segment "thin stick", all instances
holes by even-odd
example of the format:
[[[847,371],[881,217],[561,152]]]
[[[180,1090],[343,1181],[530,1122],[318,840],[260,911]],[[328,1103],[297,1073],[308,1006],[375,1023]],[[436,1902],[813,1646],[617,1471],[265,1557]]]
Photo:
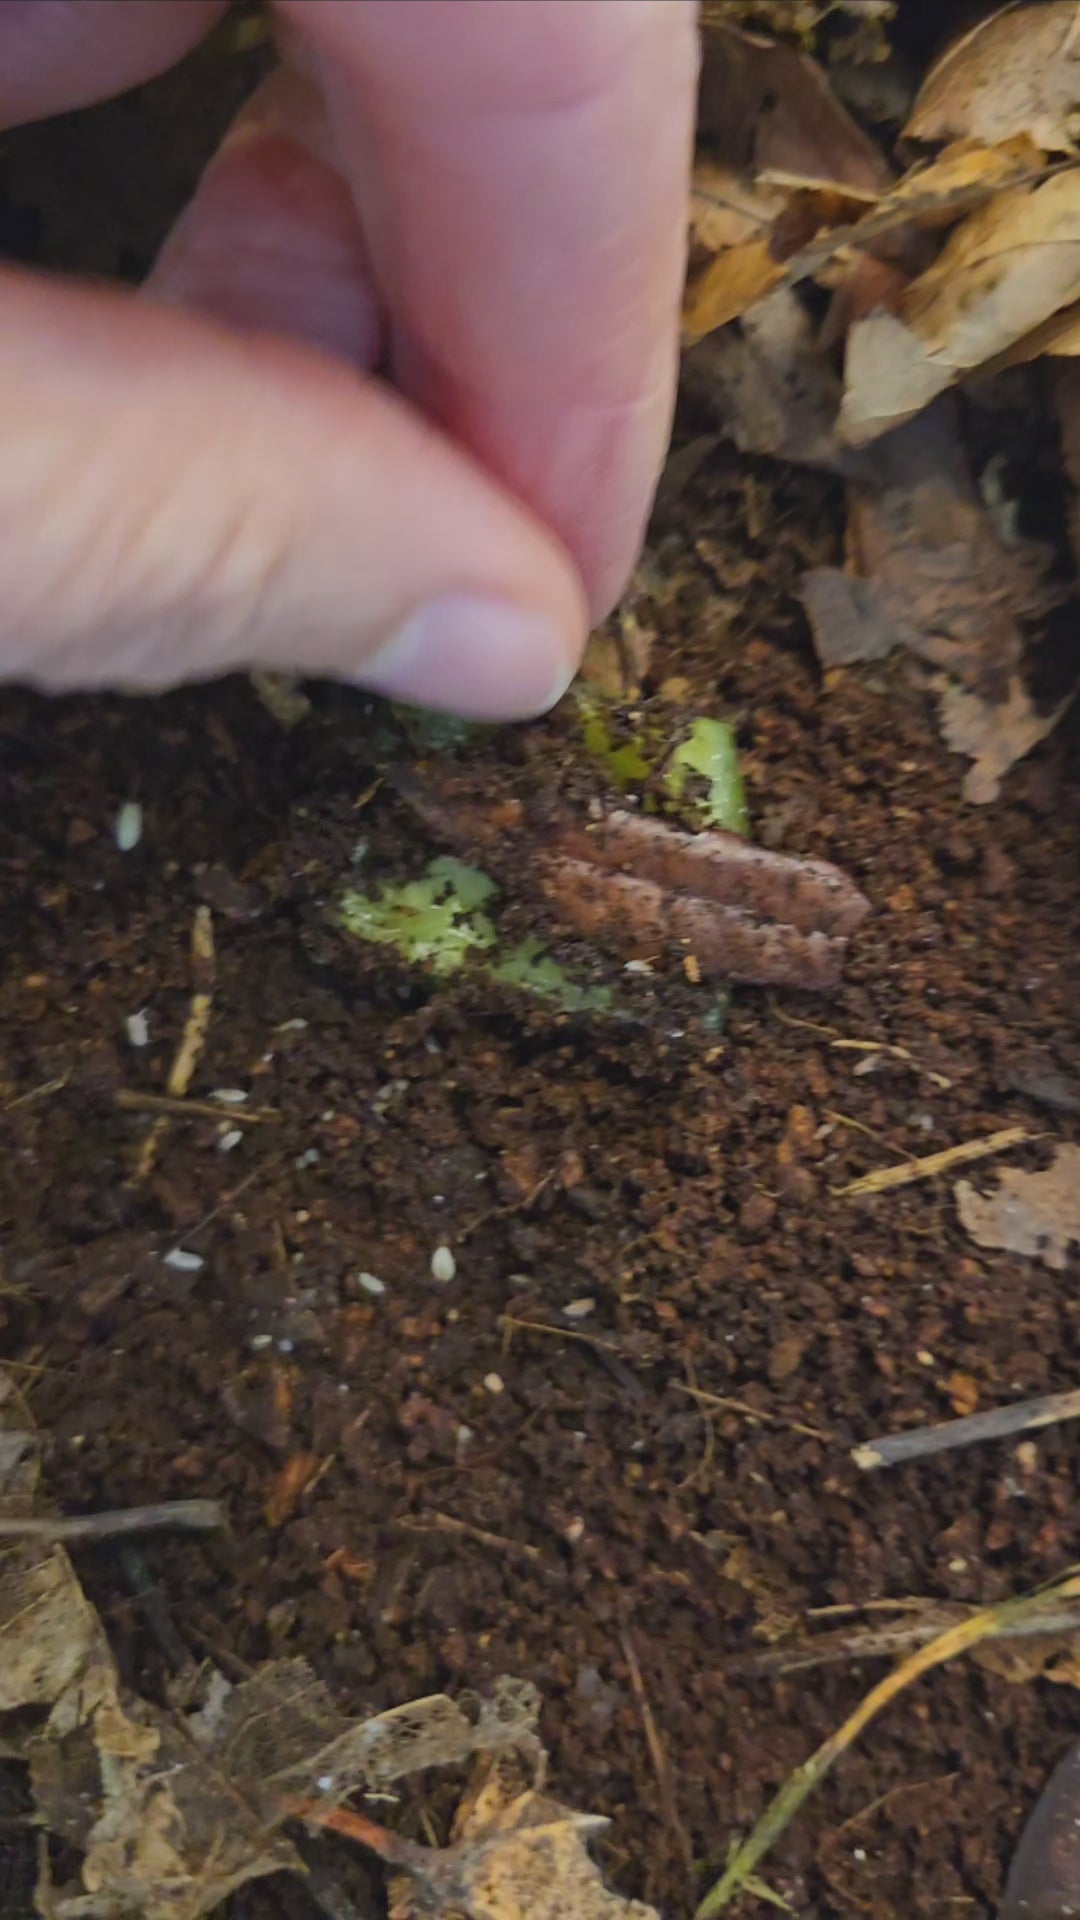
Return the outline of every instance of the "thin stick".
[[[136,1089],[120,1088],[114,1095],[115,1104],[125,1111],[143,1111],[182,1119],[191,1118],[206,1118],[230,1127],[256,1125],[280,1119],[280,1115],[275,1109],[226,1106],[215,1102],[153,1094]]]
[[[830,1041],[831,1049],[838,1051],[855,1051],[869,1055],[882,1054],[898,1060],[910,1066],[916,1073],[920,1073],[939,1089],[949,1090],[953,1083],[949,1078],[929,1068],[922,1066],[908,1048],[897,1044],[851,1038],[837,1037]]]
[[[687,1394],[705,1406],[737,1412],[743,1415],[823,1442],[835,1444],[838,1437],[831,1432],[789,1419],[782,1415],[760,1409],[750,1403],[724,1396],[718,1396],[681,1382],[675,1382],[675,1390]]]
[[[504,1313],[499,1321],[503,1328],[520,1329],[586,1345],[596,1350],[611,1353],[621,1360],[626,1360],[621,1348],[615,1343],[579,1330],[555,1326],[547,1323],[537,1323]]]
[[[870,1471],[1060,1423],[1080,1416],[1080,1388],[1033,1398],[958,1419],[876,1438],[853,1449],[852,1458],[860,1470]]]
[[[981,1611],[943,1633],[911,1655],[871,1690],[839,1729],[784,1784],[751,1832],[736,1850],[719,1881],[708,1892],[696,1911],[695,1920],[713,1920],[745,1886],[800,1808],[836,1762],[880,1712],[919,1677],[1025,1621],[1051,1614],[1064,1601],[1080,1598],[1080,1572],[1074,1570],[1055,1585]]]
[[[690,1874],[693,1868],[693,1848],[679,1816],[669,1759],[662,1742],[644,1683],[638,1659],[629,1633],[620,1627],[619,1639],[629,1672],[632,1689],[638,1702],[646,1743],[657,1782],[663,1816],[678,1846],[686,1872]]]
[[[210,1499],[191,1499],[77,1516],[39,1517],[0,1517],[0,1540],[38,1539],[56,1543],[99,1541],[159,1530],[206,1532],[223,1530],[227,1524],[225,1510],[220,1502]]]
[[[195,910],[191,939],[191,965],[193,989],[187,1021],[166,1082],[166,1094],[171,1101],[184,1099],[205,1044],[212,1010],[216,970],[216,962],[212,915],[205,904]],[[131,1186],[142,1185],[152,1172],[170,1117],[163,1113],[158,1115],[142,1144],[131,1179]]]
[[[848,1631],[833,1630],[732,1662],[727,1671],[739,1674],[786,1674],[830,1665],[860,1663],[866,1660],[897,1657],[911,1647],[920,1646],[959,1621],[970,1617],[977,1609],[960,1606],[950,1607],[929,1603],[924,1608],[922,1618],[903,1612],[889,1625]],[[1073,1634],[1080,1625],[1080,1609],[1074,1606],[1004,1630],[1000,1637],[1006,1639]]]
[[[41,1084],[7,1102],[0,1110],[4,1114],[51,1096],[65,1088],[69,1082],[70,1073],[66,1073]]]
[[[843,1186],[830,1189],[835,1196],[842,1197],[879,1193],[931,1178],[960,1164],[969,1163],[1006,1150],[1039,1137],[1022,1127],[1012,1127],[921,1158],[917,1158],[879,1169]]]
[[[509,1557],[523,1559],[553,1577],[560,1577],[558,1571],[547,1562],[539,1549],[530,1543],[519,1542],[472,1525],[439,1511],[428,1511],[414,1518],[402,1518],[397,1524],[409,1531],[431,1531],[442,1532],[474,1541]]]

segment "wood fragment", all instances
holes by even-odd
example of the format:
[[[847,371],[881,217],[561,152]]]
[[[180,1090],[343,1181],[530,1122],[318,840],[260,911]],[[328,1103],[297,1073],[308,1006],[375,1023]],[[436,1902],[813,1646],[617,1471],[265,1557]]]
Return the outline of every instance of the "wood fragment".
[[[29,1517],[0,1516],[0,1540],[35,1539],[64,1544],[112,1539],[149,1532],[170,1530],[204,1532],[225,1530],[227,1523],[225,1509],[219,1501],[211,1499],[179,1500],[79,1516]]]
[[[842,1186],[830,1189],[836,1197],[850,1197],[880,1193],[932,1178],[954,1166],[979,1160],[1040,1137],[1021,1127],[1014,1127],[928,1155],[876,1170]]]
[[[675,1382],[676,1390],[687,1394],[702,1405],[720,1410],[729,1411],[830,1444],[836,1444],[836,1434],[791,1419],[771,1411],[764,1410],[742,1400],[713,1394],[681,1382]]]
[[[123,1111],[144,1112],[181,1119],[196,1118],[208,1119],[229,1127],[258,1125],[279,1120],[280,1115],[275,1109],[232,1106],[228,1107],[214,1102],[149,1093],[139,1089],[121,1088],[114,1095],[115,1104]]]
[[[166,1083],[166,1095],[171,1100],[182,1100],[187,1092],[206,1041],[212,1009],[216,970],[216,960],[212,916],[208,905],[196,907],[191,936],[191,970],[193,989],[187,1020]],[[163,1113],[158,1115],[142,1143],[130,1183],[136,1187],[145,1183],[155,1165],[162,1141],[169,1125],[169,1116]]]
[[[854,1448],[851,1455],[855,1463],[864,1472],[897,1465],[975,1444],[1004,1438],[1080,1417],[1080,1388],[1033,1398],[947,1422],[934,1424],[873,1439]]]

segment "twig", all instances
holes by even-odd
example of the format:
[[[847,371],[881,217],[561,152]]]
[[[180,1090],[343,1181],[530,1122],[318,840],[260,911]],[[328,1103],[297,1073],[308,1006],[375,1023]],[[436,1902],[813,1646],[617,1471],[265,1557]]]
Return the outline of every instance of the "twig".
[[[947,1422],[935,1424],[876,1438],[852,1449],[852,1459],[861,1470],[869,1471],[900,1464],[986,1441],[995,1440],[1080,1417],[1080,1388],[1033,1398]]]
[[[783,1024],[813,1032],[826,1039],[831,1049],[885,1054],[910,1066],[915,1073],[924,1075],[934,1085],[942,1089],[950,1089],[953,1083],[949,1078],[923,1065],[909,1049],[899,1044],[858,1038],[851,1038],[838,1034],[835,1028],[785,1013],[775,1001],[770,1000],[770,1010]]]
[[[586,1345],[598,1351],[610,1353],[620,1360],[626,1359],[619,1346],[598,1336],[591,1335],[578,1330],[523,1319],[505,1313],[500,1318],[500,1324],[505,1329],[520,1329]]]
[[[216,974],[216,963],[212,915],[205,904],[195,910],[191,939],[191,964],[193,987],[187,1021],[166,1082],[166,1094],[170,1100],[182,1100],[186,1094],[205,1043],[211,1015]],[[158,1115],[143,1141],[131,1179],[131,1186],[143,1185],[153,1169],[169,1119],[165,1113]]]
[[[905,1613],[889,1625],[852,1631],[834,1630],[733,1661],[726,1671],[742,1675],[787,1674],[839,1663],[858,1663],[866,1660],[897,1657],[912,1647],[921,1646],[951,1626],[971,1617],[977,1610],[963,1605],[950,1606],[927,1602],[920,1617]],[[1068,1635],[1080,1628],[1080,1608],[1074,1607],[1005,1629],[1000,1638]]]
[[[1022,1127],[1013,1127],[920,1158],[916,1158],[876,1170],[842,1186],[830,1189],[835,1196],[842,1197],[879,1193],[931,1178],[957,1165],[976,1161],[1039,1137]]]
[[[882,1054],[898,1060],[910,1066],[916,1073],[920,1073],[939,1089],[949,1090],[953,1083],[949,1078],[921,1064],[906,1047],[901,1045],[853,1038],[838,1037],[831,1040],[830,1045],[833,1050],[857,1051],[868,1055]]]
[[[550,1564],[539,1549],[530,1543],[520,1542],[475,1526],[439,1511],[428,1511],[414,1518],[406,1517],[399,1520],[397,1524],[408,1531],[430,1531],[441,1532],[468,1539],[511,1558],[523,1559],[552,1578],[561,1578],[561,1572]]]
[[[280,1119],[280,1115],[275,1109],[231,1106],[227,1108],[216,1102],[154,1094],[136,1089],[120,1088],[114,1095],[115,1104],[124,1111],[142,1111],[180,1119],[193,1118],[209,1119],[230,1127],[256,1125]]]
[[[157,1504],[76,1516],[38,1517],[0,1517],[0,1539],[39,1539],[56,1543],[99,1541],[159,1530],[206,1532],[223,1530],[227,1524],[225,1510],[220,1502],[209,1498],[161,1502]]]
[[[739,1845],[718,1882],[708,1892],[696,1911],[695,1920],[713,1920],[745,1886],[802,1805],[839,1759],[878,1714],[915,1680],[985,1641],[999,1636],[1020,1622],[1043,1618],[1065,1601],[1080,1598],[1080,1571],[1074,1569],[1057,1584],[980,1611],[943,1633],[908,1657],[870,1692],[838,1730],[785,1783],[745,1840]]]
[[[154,1581],[142,1552],[129,1540],[118,1548],[118,1558],[121,1571],[133,1599],[142,1612],[170,1669],[178,1675],[193,1664],[192,1654],[177,1629],[162,1588]]]
[[[656,1776],[662,1813],[676,1843],[688,1876],[693,1873],[693,1851],[689,1836],[679,1816],[669,1759],[662,1742],[644,1683],[639,1663],[630,1635],[626,1629],[620,1628],[619,1639],[629,1672],[632,1689],[637,1700],[650,1759]]]
[[[750,1403],[724,1396],[718,1396],[681,1382],[675,1382],[675,1389],[690,1396],[704,1405],[722,1410],[728,1410],[826,1443],[835,1444],[837,1437],[834,1433],[792,1420],[782,1415],[761,1409]]]
[[[35,1087],[9,1101],[0,1109],[0,1113],[6,1114],[45,1098],[50,1097],[67,1086],[70,1078],[70,1071]]]

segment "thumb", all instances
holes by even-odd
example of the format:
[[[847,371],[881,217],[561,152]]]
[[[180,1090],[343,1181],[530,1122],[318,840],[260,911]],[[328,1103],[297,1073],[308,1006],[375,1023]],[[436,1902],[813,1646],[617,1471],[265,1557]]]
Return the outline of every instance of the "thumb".
[[[203,317],[148,303],[122,291],[74,287],[0,269],[0,674],[56,689],[114,686],[151,689],[253,665],[341,677],[391,695],[488,719],[527,717],[551,705],[569,683],[585,636],[586,612],[576,572],[556,539],[401,399],[326,355],[274,337],[234,334]]]

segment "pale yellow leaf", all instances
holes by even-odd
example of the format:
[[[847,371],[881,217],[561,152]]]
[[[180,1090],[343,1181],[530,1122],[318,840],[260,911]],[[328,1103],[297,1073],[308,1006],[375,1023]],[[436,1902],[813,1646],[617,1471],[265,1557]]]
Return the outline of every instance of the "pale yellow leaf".
[[[1054,314],[1080,299],[1080,168],[1070,168],[1042,179],[1034,188],[1009,188],[973,213],[952,233],[934,264],[907,289],[898,315],[875,313],[855,323],[848,340],[841,436],[857,446],[911,417],[947,386],[993,361]]]
[[[906,137],[926,141],[972,136],[991,144],[1024,133],[1048,151],[1072,151],[1080,106],[1080,38],[1077,33],[1077,0],[1039,0],[1039,4],[1010,6],[974,27],[948,50],[930,71],[917,97],[905,131]]]

